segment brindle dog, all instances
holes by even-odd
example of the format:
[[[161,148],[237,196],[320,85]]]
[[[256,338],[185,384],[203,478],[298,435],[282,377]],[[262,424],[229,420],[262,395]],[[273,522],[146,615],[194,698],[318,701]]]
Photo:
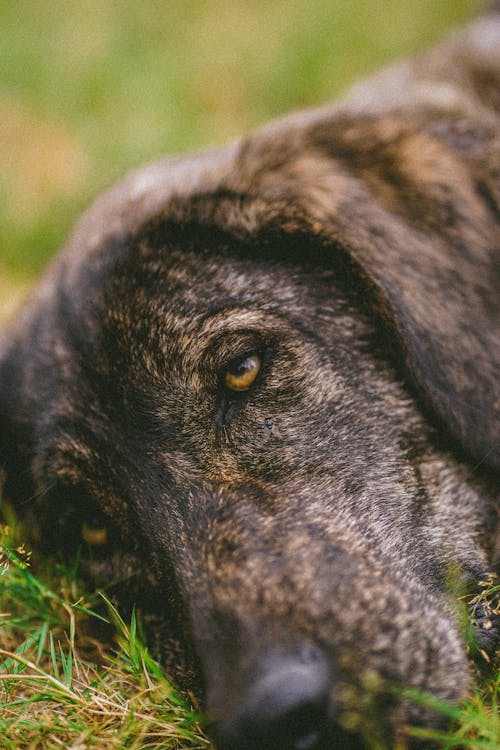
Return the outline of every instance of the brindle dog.
[[[162,623],[162,644],[202,676],[206,710],[219,748],[299,750],[359,744],[341,733],[349,709],[370,700],[380,718],[381,734],[390,738],[403,722],[429,720],[425,712],[398,698],[388,687],[403,684],[453,702],[466,695],[472,676],[455,590],[472,589],[494,565],[498,519],[500,446],[500,15],[494,11],[426,55],[399,65],[359,87],[335,107],[289,117],[225,148],[159,162],[134,173],[104,195],[90,210],[0,344],[0,444],[6,495],[35,527],[46,548],[89,549],[88,566],[102,577],[127,579],[130,598],[143,595]],[[494,619],[480,612],[473,623],[481,649],[493,656],[497,633]]]

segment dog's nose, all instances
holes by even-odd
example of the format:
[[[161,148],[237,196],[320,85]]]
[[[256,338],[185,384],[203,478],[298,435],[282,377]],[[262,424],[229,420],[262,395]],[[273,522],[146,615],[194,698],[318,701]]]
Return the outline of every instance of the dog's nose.
[[[265,666],[246,693],[238,708],[229,721],[219,725],[217,733],[217,747],[221,750],[316,750],[321,747],[329,728],[332,711],[330,695],[330,670],[325,658],[316,649],[308,648],[291,655],[273,655],[266,658]]]

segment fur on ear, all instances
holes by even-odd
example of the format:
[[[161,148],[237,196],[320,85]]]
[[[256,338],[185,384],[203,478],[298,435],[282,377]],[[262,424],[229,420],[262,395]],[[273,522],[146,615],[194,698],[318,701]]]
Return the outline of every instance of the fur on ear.
[[[20,491],[18,495],[26,497],[30,495],[30,485],[29,474],[26,470],[26,465],[22,463],[20,457],[24,452],[32,430],[29,414],[28,397],[26,407],[22,407],[22,400],[20,396],[21,382],[23,378],[22,351],[0,330],[0,496],[3,492],[4,499],[13,500],[19,486]]]
[[[470,221],[466,229],[464,222],[462,239],[454,241],[447,232],[403,231],[388,216],[385,225],[367,227],[367,238],[346,236],[346,243],[352,255],[375,286],[381,310],[388,326],[394,330],[403,354],[406,371],[426,403],[444,423],[453,437],[472,455],[477,463],[500,469],[500,377],[499,268],[493,254],[495,248],[493,237],[490,245],[485,239],[485,217],[476,202],[471,206]],[[359,227],[369,222],[369,217],[358,215],[352,217]]]
[[[7,448],[9,436],[9,423],[7,409],[8,396],[6,390],[4,357],[2,357],[2,352],[5,351],[5,342],[0,331],[0,500],[4,484],[7,459]]]
[[[7,438],[7,410],[6,403],[7,397],[5,391],[5,385],[4,381],[5,377],[4,371],[5,367],[3,363],[5,356],[6,342],[4,337],[0,331],[0,479],[5,463],[5,445]]]
[[[7,470],[15,439],[12,433],[11,411],[12,407],[12,396],[10,389],[9,367],[6,354],[7,346],[6,340],[0,331],[0,500],[6,484]]]

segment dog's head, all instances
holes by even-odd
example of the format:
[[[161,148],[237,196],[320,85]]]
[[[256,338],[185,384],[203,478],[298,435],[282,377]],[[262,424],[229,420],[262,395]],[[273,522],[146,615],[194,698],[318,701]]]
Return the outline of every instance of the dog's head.
[[[6,476],[5,493],[37,527],[39,538],[48,548],[89,549],[89,568],[109,578],[125,578],[131,595],[143,595],[183,643],[194,645],[218,742],[224,748],[313,748],[323,739],[336,736],[355,695],[370,693],[383,704],[383,732],[420,715],[384,689],[405,684],[453,701],[466,692],[470,674],[460,620],[453,603],[454,584],[477,581],[488,567],[494,514],[492,476],[500,467],[500,347],[498,343],[498,212],[487,161],[458,123],[433,128],[404,115],[354,118],[323,113],[309,119],[293,119],[228,149],[160,163],[132,175],[91,209],[0,347],[0,449]],[[494,628],[479,634],[486,649],[494,643]],[[477,129],[475,142],[488,140],[488,131]]]

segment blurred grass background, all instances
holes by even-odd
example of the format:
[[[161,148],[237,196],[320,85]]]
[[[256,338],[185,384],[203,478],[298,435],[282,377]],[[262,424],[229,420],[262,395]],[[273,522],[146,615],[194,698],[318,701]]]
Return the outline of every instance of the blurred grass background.
[[[224,142],[287,110],[326,102],[356,79],[395,57],[424,48],[440,37],[444,31],[471,18],[483,4],[478,0],[133,0],[0,0],[0,318],[6,316],[30,281],[63,242],[80,210],[104,187],[132,167],[163,154]]]

